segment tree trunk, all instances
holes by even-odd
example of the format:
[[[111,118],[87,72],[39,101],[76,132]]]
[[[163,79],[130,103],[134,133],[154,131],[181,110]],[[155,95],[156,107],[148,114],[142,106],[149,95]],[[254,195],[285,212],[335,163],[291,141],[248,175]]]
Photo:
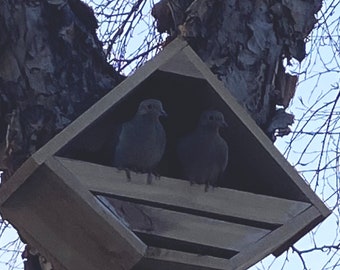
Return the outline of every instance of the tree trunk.
[[[321,0],[308,1],[300,0],[266,0],[223,1],[219,0],[162,0],[153,7],[153,15],[156,19],[158,31],[170,33],[169,41],[178,35],[185,38],[203,60],[231,92],[239,102],[273,141],[278,136],[287,135],[290,131],[289,126],[293,121],[293,116],[284,111],[294,94],[298,77],[287,74],[283,66],[284,58],[289,62],[293,58],[301,62],[305,56],[305,39],[312,29],[316,21],[314,14],[321,8]]]
[[[0,141],[5,150],[2,164],[9,174],[19,167],[26,158],[72,121],[117,84],[122,79],[106,61],[101,44],[96,35],[97,22],[91,9],[85,4],[77,0],[51,0],[37,1],[1,0],[0,5],[0,99]]]

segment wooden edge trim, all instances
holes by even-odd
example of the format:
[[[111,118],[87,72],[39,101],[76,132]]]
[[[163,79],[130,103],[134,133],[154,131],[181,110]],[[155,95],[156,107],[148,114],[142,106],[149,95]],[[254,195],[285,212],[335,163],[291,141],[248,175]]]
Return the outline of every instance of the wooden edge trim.
[[[313,223],[315,220],[319,219],[321,214],[316,207],[312,206],[293,219],[288,223],[283,225],[254,244],[243,250],[237,255],[230,259],[230,263],[232,264],[234,270],[241,270],[246,269],[254,264],[258,262],[268,255],[274,252],[285,242],[289,241],[293,237],[298,234],[302,235],[308,232],[309,224]]]
[[[199,270],[232,270],[229,264],[229,260],[225,259],[219,258],[203,255],[199,255],[171,250],[153,247],[149,247],[146,254],[145,258],[141,262],[142,266],[146,262],[153,265],[157,266],[161,263],[165,263],[171,265],[176,268],[171,269],[182,270],[192,269]]]

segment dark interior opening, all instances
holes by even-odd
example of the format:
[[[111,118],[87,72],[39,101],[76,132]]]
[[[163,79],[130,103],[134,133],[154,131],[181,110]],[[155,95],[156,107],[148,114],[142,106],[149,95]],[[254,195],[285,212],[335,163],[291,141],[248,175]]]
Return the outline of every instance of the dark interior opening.
[[[227,169],[218,186],[260,194],[295,200],[310,202],[306,197],[289,177],[285,171],[270,155],[243,124],[235,113],[227,107],[222,99],[205,80],[193,78],[166,72],[157,71],[145,80],[95,122],[62,149],[57,155],[87,161],[104,165],[111,166],[115,144],[117,140],[117,131],[120,124],[131,119],[134,115],[140,102],[145,99],[154,98],[161,100],[164,108],[168,114],[167,118],[161,119],[167,134],[167,145],[165,154],[158,168],[160,174],[168,177],[181,178],[181,175],[176,154],[176,145],[179,138],[195,128],[202,111],[208,109],[216,109],[222,111],[229,126],[220,132],[229,145],[229,163]]]
[[[228,259],[232,258],[234,256],[239,253],[236,251],[219,248],[203,245],[195,244],[183,241],[171,239],[170,238],[154,236],[150,234],[135,232],[138,237],[145,243],[149,246],[185,252],[201,255],[205,255]]]

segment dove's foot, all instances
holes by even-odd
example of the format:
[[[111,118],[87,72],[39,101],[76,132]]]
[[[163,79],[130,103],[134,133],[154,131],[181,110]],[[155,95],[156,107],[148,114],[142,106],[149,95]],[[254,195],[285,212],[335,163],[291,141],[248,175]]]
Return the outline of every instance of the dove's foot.
[[[125,171],[128,182],[130,182],[131,181],[131,177],[130,170],[128,169],[124,169],[124,171]]]
[[[157,172],[154,172],[153,174],[156,180],[160,180],[161,179],[161,175]]]
[[[147,176],[147,184],[151,184],[152,182],[152,173],[148,173]]]

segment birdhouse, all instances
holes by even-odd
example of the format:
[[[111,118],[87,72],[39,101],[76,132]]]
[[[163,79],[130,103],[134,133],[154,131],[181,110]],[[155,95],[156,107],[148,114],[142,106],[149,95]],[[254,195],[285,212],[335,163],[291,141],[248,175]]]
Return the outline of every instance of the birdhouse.
[[[279,255],[328,216],[330,212],[294,169],[278,151],[262,131],[194,52],[186,42],[178,39],[169,44],[164,50],[116,87],[28,159],[0,189],[0,206],[2,215],[13,224],[24,238],[54,264],[66,269],[92,270],[97,269],[182,269],[225,269],[246,269],[270,254]],[[164,155],[159,165],[160,179],[153,179],[152,184],[147,184],[146,174],[132,172],[130,182],[125,173],[112,166],[112,154],[119,126],[133,117],[140,102],[150,98],[161,100],[169,118],[161,119],[167,138],[167,143]],[[212,108],[222,112],[229,127],[220,134],[229,144],[229,163],[226,171],[217,186],[205,192],[203,185],[191,185],[181,177],[175,149],[179,138],[193,130],[202,111]]]

